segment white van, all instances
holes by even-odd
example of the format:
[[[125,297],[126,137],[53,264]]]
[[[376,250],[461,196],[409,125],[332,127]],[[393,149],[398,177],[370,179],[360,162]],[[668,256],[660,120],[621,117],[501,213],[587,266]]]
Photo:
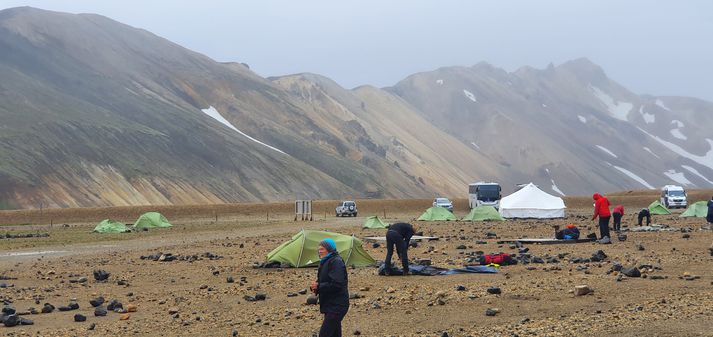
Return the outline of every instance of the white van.
[[[687,197],[685,189],[683,187],[675,185],[665,185],[661,190],[661,195],[660,202],[668,208],[673,208],[677,207],[682,208],[687,208]]]

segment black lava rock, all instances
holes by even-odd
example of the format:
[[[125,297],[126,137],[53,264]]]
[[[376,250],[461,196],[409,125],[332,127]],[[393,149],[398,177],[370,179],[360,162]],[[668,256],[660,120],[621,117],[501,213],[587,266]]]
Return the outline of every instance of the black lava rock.
[[[258,301],[264,301],[266,298],[266,294],[262,293],[257,293],[255,296],[255,300]]]
[[[501,289],[498,287],[489,287],[487,290],[488,293],[491,294],[501,294]]]
[[[96,307],[94,311],[94,315],[97,316],[106,316],[107,314],[107,310],[102,307]]]
[[[316,305],[318,303],[318,299],[317,296],[312,296],[314,295],[307,297],[306,303],[309,305]]]
[[[8,316],[16,313],[16,310],[14,308],[7,306],[2,309],[2,314]]]
[[[234,278],[232,276],[228,276],[230,277],[227,277],[226,282],[229,283],[234,283]]]
[[[118,301],[119,300],[114,299],[112,300],[111,300],[107,306],[107,310],[111,311],[115,311],[117,309],[123,309],[123,304]]]
[[[621,270],[621,273],[627,276],[628,277],[641,277],[641,273],[639,269],[636,267],[632,267],[630,268],[626,268]]]
[[[109,278],[110,274],[110,273],[103,270],[94,270],[93,273],[95,280],[99,281],[103,281]]]
[[[458,285],[456,288],[457,291],[465,291],[466,289],[466,287],[462,285]]]
[[[604,261],[607,257],[607,255],[602,251],[604,250],[599,250],[592,254],[591,261],[595,262],[599,262]]]
[[[42,309],[41,308],[41,313],[51,313],[55,308],[54,306],[48,303],[45,303]]]
[[[11,315],[5,316],[3,320],[3,324],[7,327],[13,327],[19,325],[21,320],[19,316],[17,315],[13,314]]]
[[[75,314],[74,317],[74,321],[77,322],[82,322],[86,321],[87,317],[81,314]]]
[[[105,299],[101,296],[94,299],[90,300],[90,305],[91,303],[92,307],[97,307],[101,305],[105,302]]]
[[[486,316],[495,316],[497,313],[498,312],[492,309],[487,309],[485,313]]]

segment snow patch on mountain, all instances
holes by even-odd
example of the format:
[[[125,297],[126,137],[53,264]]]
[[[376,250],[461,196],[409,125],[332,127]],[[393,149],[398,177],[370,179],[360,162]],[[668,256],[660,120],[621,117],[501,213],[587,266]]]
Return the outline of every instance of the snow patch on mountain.
[[[671,133],[673,137],[683,140],[687,140],[687,137],[680,131],[681,130],[677,128],[675,129],[670,130],[670,134]]]
[[[706,177],[700,173],[694,168],[690,166],[686,165],[681,165],[681,167],[685,169],[704,180],[710,184],[713,185],[713,181],[710,180]]]
[[[643,147],[643,149],[651,154],[657,158],[661,159],[660,158],[660,156],[659,156],[650,149],[647,147]]]
[[[702,156],[697,155],[690,153],[681,147],[677,145],[664,140],[656,136],[651,134],[639,127],[637,127],[639,130],[652,138],[670,150],[682,156],[709,168],[713,170],[713,140],[708,138],[704,139],[709,143],[710,149]]]
[[[435,81],[437,82],[436,83],[439,85],[443,85],[444,81],[443,79],[439,79]]]
[[[672,169],[671,170],[665,171],[664,174],[665,175],[671,179],[682,185],[693,185],[685,176],[683,172],[677,172],[676,170]]]
[[[554,181],[555,180],[551,179],[551,183],[552,183],[551,189],[555,192],[556,192],[562,196],[566,196],[558,187]]]
[[[285,152],[279,149],[264,143],[246,134],[238,129],[234,126],[228,121],[212,106],[208,107],[210,108],[200,110],[217,121],[232,129],[252,141],[269,148],[273,150],[281,153],[286,154]]]
[[[633,104],[628,102],[617,102],[616,100],[600,89],[590,84],[589,87],[592,92],[607,108],[610,114],[615,118],[624,121],[628,121],[628,115],[632,108],[633,108]]]
[[[476,149],[480,149],[480,148],[475,142],[471,142],[471,143]]]
[[[673,137],[683,140],[687,140],[687,137],[681,132],[680,128],[684,127],[684,123],[678,120],[672,120],[671,124],[674,124],[675,128],[671,130],[670,131]]]
[[[640,106],[639,112],[644,120],[646,124],[651,124],[655,122],[655,115],[644,112],[644,105]]]
[[[612,165],[613,167],[626,175],[630,178],[640,183],[649,189],[655,189],[652,185],[645,181],[644,179],[630,171],[621,167],[614,165]]]
[[[584,116],[578,115],[578,118],[580,122],[585,124],[587,123],[587,119]]]
[[[664,102],[660,99],[656,99],[655,104],[660,107],[664,109],[664,110],[671,111],[668,107],[665,106]]]
[[[475,95],[471,92],[465,89],[463,89],[463,92],[465,96],[469,99],[474,102],[477,102]]]
[[[618,156],[608,149],[600,145],[596,145],[599,149],[615,158],[618,158]]]

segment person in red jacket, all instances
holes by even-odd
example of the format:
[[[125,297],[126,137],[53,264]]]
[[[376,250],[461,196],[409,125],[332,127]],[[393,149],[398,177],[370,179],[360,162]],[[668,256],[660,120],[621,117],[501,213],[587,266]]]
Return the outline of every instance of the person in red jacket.
[[[593,194],[594,206],[594,213],[592,219],[593,221],[599,216],[599,220],[600,236],[601,236],[600,243],[606,244],[610,244],[611,242],[609,231],[609,222],[611,215],[609,208],[609,202],[607,198],[603,196],[598,193]]]
[[[624,214],[624,209],[623,205],[617,205],[612,211],[613,222],[614,230],[617,232],[619,232],[621,228],[621,220]]]

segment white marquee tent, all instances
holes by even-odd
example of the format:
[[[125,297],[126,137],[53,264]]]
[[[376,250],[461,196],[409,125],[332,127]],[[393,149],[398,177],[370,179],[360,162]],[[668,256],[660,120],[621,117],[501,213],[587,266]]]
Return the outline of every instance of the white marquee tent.
[[[531,182],[518,191],[503,198],[500,202],[500,206],[499,211],[502,217],[507,218],[563,218],[565,215],[565,205],[563,199],[549,194],[541,190]]]

